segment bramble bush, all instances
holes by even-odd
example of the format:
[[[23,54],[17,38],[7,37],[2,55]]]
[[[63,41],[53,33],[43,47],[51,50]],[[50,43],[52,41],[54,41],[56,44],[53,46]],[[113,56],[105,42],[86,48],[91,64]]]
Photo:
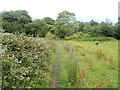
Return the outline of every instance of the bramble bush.
[[[3,87],[6,88],[35,88],[48,87],[49,79],[49,61],[50,63],[49,56],[50,50],[48,45],[44,39],[29,37],[27,37],[21,34],[22,35],[17,35],[6,33],[2,33],[4,34],[0,34],[0,36],[2,40],[2,48],[4,51],[2,54],[3,74]]]

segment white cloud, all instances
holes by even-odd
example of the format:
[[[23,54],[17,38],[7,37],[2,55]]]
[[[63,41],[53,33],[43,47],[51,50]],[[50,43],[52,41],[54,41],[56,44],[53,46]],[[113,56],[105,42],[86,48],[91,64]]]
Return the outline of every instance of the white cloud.
[[[0,11],[5,10],[16,10],[20,9],[23,10],[27,10],[32,17],[35,18],[42,18],[48,16],[54,19],[56,19],[58,13],[64,10],[67,10],[75,13],[77,18],[77,19],[82,20],[91,20],[92,18],[96,20],[101,19],[102,20],[104,20],[106,18],[110,18],[113,22],[117,22],[118,12],[118,1],[120,0],[1,0],[0,3],[1,3],[0,7]]]

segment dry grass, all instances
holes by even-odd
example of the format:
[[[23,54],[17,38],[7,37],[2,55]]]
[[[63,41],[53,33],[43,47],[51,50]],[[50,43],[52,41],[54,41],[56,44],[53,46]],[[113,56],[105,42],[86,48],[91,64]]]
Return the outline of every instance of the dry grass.
[[[87,85],[85,81],[84,80],[86,73],[85,69],[84,68],[80,70],[79,66],[77,69],[77,77],[79,84],[77,84],[81,86],[79,87],[83,87]]]
[[[97,49],[99,50],[96,50],[96,58],[99,59],[105,58],[105,55],[103,54],[101,49]]]
[[[95,86],[93,87],[96,88],[101,88],[105,83],[106,82],[101,82]]]

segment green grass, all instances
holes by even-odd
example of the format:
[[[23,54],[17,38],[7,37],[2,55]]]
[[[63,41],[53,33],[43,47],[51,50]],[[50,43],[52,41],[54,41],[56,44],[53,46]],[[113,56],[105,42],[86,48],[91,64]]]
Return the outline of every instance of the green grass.
[[[58,75],[58,80],[57,87],[60,88],[64,88],[69,87],[69,84],[67,74],[68,70],[67,72],[69,60],[71,59],[69,56],[69,54],[67,50],[66,50],[64,46],[64,42],[60,41],[62,42],[59,42],[58,46],[59,44],[59,52],[61,52],[61,53],[60,57],[61,55],[60,60],[60,65]]]
[[[104,82],[105,83],[101,86],[99,87],[104,88],[118,88],[118,42],[116,41],[97,42],[100,44],[96,45],[96,42],[92,41],[80,41],[82,42],[72,40],[70,41],[54,41],[57,43],[57,47],[56,49],[61,52],[60,59],[60,65],[59,70],[57,76],[58,79],[57,88],[94,88],[94,87],[102,82]],[[83,69],[85,73],[85,76],[81,78],[78,77],[78,75],[82,75],[83,73]],[[70,78],[74,78],[73,82],[72,79],[70,82]],[[57,53],[54,53],[55,56],[57,56]],[[69,73],[73,76],[69,76],[68,74]],[[79,71],[78,71],[78,67],[79,69]]]
[[[78,58],[78,64],[80,68],[85,68],[86,73],[86,77],[85,75],[86,82],[84,82],[89,84],[89,87],[85,86],[82,87],[92,88],[93,87],[101,82],[105,82],[105,84],[101,87],[106,88],[117,88],[118,86],[118,42],[114,41],[106,42],[99,42],[99,45],[96,45],[95,42],[83,42],[69,41],[76,49],[76,54]]]

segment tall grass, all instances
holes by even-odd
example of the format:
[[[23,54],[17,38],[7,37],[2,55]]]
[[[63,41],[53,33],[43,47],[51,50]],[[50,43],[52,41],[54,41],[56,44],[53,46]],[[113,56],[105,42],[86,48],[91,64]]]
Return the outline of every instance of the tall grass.
[[[68,80],[71,85],[75,85],[77,80],[77,65],[72,59],[69,63],[68,68]]]
[[[76,49],[75,51],[78,58],[78,66],[79,68],[77,70],[77,78],[79,82],[77,82],[80,88],[80,85],[83,88],[118,88],[118,53],[117,55],[118,47],[118,42],[116,41],[103,42],[99,42],[99,45],[96,45],[95,42],[88,42],[90,41],[83,42],[69,41],[69,43],[73,45]],[[84,66],[85,73],[86,72],[84,77],[82,77],[82,70]]]

